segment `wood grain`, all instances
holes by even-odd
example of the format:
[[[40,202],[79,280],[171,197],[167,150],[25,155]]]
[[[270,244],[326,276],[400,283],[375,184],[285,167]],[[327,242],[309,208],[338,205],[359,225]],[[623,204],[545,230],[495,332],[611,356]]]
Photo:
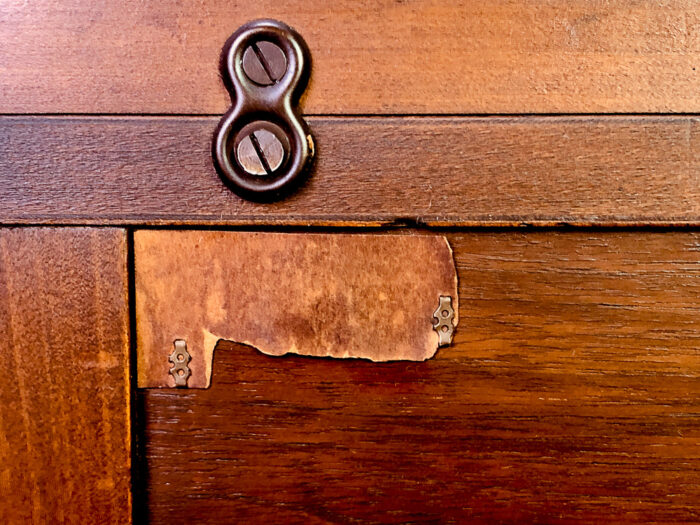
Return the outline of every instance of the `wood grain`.
[[[230,100],[219,77],[218,60],[224,42],[243,22],[262,17],[279,19],[295,27],[308,42],[313,60],[312,78],[304,108],[311,114],[482,113],[700,112],[699,76],[700,16],[696,0],[670,0],[665,2],[558,0],[542,2],[492,1],[442,2],[434,0],[350,0],[323,2],[264,0],[253,2],[222,0],[168,2],[56,0],[34,0],[30,2],[4,2],[0,7],[0,48],[4,49],[0,70],[0,113],[137,113],[222,114]]]
[[[123,524],[131,522],[130,471],[130,439],[126,236],[124,230],[75,228],[0,229],[0,332],[3,336],[0,355],[3,365],[3,379],[0,389],[0,524],[36,523]]]
[[[359,360],[328,360],[298,357],[272,358],[242,347],[217,349],[212,388],[198,391],[145,390],[138,393],[143,414],[148,486],[145,513],[153,524],[169,523],[173,516],[200,523],[245,522],[329,523],[550,522],[696,522],[700,517],[700,243],[698,232],[583,232],[455,233],[449,235],[459,272],[460,322],[454,345],[440,350],[435,358],[421,363],[372,363]]]
[[[4,117],[0,123],[0,223],[167,224],[241,225],[256,224],[374,225],[417,221],[432,225],[630,225],[649,224],[700,225],[700,119],[693,117],[343,118],[309,118],[318,149],[316,166],[307,184],[293,196],[276,203],[257,204],[243,200],[226,188],[212,166],[211,141],[218,118],[84,118]]]
[[[437,235],[385,235],[246,232],[137,230],[134,234],[135,306],[139,387],[175,387],[169,359],[176,339],[184,340],[191,358],[187,387],[204,389],[210,385],[213,353],[220,338],[253,346],[265,354],[278,356],[290,353],[320,357],[361,358],[376,361],[408,360],[421,361],[432,357],[438,349],[439,337],[433,326],[441,295],[452,297],[454,310],[458,308],[457,279],[452,252],[445,237]],[[457,314],[450,324],[458,325]]]

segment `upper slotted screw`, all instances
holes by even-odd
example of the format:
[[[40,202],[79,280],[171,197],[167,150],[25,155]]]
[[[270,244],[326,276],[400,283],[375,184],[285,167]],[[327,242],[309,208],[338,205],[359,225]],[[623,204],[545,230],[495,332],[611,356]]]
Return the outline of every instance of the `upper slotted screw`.
[[[274,43],[267,41],[257,41],[248,46],[244,52],[242,62],[243,71],[250,80],[262,86],[269,86],[279,81],[285,73],[287,69],[287,59],[282,49]]]

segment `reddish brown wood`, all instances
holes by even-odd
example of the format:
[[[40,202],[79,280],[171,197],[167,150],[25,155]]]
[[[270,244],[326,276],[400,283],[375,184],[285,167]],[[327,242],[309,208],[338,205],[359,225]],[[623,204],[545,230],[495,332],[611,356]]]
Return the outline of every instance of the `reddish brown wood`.
[[[192,113],[223,114],[230,102],[219,75],[218,60],[225,39],[244,22],[261,17],[277,18],[295,27],[310,44],[313,62],[312,80],[304,106],[307,113],[377,114],[405,113],[491,113],[700,112],[698,57],[700,52],[697,0],[670,0],[664,2],[561,0],[543,2],[481,1],[456,2],[373,0],[340,0],[329,2],[262,0],[251,2],[223,0],[183,1],[176,4],[130,0],[118,2],[90,2],[83,0],[33,0],[29,2],[4,2],[0,8],[0,47],[4,52],[0,71],[0,112],[97,113]]]
[[[439,2],[434,0],[297,0],[145,2],[141,1],[36,0],[0,3],[0,114],[190,115],[178,117],[0,117],[0,224],[363,226],[422,224],[433,226],[671,225],[700,227],[700,99],[698,70],[700,13],[696,0],[590,2],[585,0]],[[428,362],[380,364],[295,357],[270,358],[247,348],[222,344],[211,391],[139,393],[146,471],[134,494],[148,504],[135,515],[156,523],[498,522],[700,522],[700,432],[699,233],[691,232],[460,233],[452,229],[460,275],[461,321],[455,345]],[[129,523],[129,478],[128,349],[125,231],[114,229],[40,229],[0,230],[0,360],[5,366],[0,401],[0,523]],[[313,74],[302,106],[316,139],[318,162],[308,184],[287,200],[263,205],[242,201],[224,186],[211,165],[213,128],[231,103],[218,72],[223,41],[242,23],[261,16],[281,19],[298,29],[312,48]],[[540,116],[472,118],[468,115],[542,114],[663,113],[667,116]]]
[[[13,223],[257,224],[376,225],[409,220],[441,225],[549,225],[563,223],[581,225],[700,224],[700,124],[696,117],[376,118],[309,118],[318,148],[317,163],[308,183],[296,194],[278,203],[255,204],[241,199],[226,188],[212,166],[211,139],[219,118],[9,118],[0,119],[0,222]]]
[[[126,237],[124,230],[78,228],[0,229],[0,357],[3,367],[0,401],[0,524],[36,523],[123,524],[131,522],[130,471],[130,443]]]
[[[477,522],[693,522],[700,519],[700,299],[700,233],[661,232],[491,233],[451,233],[460,280],[460,323],[454,344],[423,363],[372,363],[359,360],[330,360],[296,357],[273,358],[223,342],[216,356],[212,389],[195,391],[147,390],[139,392],[148,472],[147,509],[151,524],[170,523],[173,516],[199,523],[246,522],[334,523]]]

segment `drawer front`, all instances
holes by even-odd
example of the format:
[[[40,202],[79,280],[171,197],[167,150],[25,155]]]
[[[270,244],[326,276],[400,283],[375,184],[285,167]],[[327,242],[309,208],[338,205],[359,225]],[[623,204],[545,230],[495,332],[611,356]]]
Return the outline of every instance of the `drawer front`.
[[[168,523],[174,514],[199,523],[224,523],[232,520],[335,523],[350,522],[585,521],[672,522],[696,519],[700,488],[700,458],[697,447],[700,430],[700,332],[696,320],[699,309],[700,235],[694,233],[584,232],[468,233],[452,232],[448,235],[459,277],[459,323],[452,343],[424,362],[374,363],[370,361],[265,355],[248,346],[222,341],[217,346],[210,389],[145,389],[138,392],[144,475],[142,504],[153,523]]]

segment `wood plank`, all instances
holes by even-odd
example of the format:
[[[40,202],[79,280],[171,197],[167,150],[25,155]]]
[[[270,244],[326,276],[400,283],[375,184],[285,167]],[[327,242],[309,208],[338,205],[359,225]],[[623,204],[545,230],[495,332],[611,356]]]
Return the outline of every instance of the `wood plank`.
[[[265,205],[247,202],[226,188],[212,166],[211,140],[218,118],[136,118],[4,117],[0,123],[0,223],[68,223],[245,225],[254,224],[376,225],[416,221],[432,225],[579,225],[700,224],[700,119],[692,117],[336,118],[309,118],[318,148],[317,162],[309,181],[298,193],[280,202]]]
[[[181,386],[206,389],[210,384],[214,349],[220,338],[247,344],[268,355],[300,354],[319,357],[360,358],[376,361],[407,360],[422,361],[433,357],[441,340],[434,328],[434,314],[442,297],[451,297],[453,308],[457,310],[457,277],[451,250],[444,235],[384,235],[301,233],[137,230],[134,235],[135,306],[139,387],[173,387],[176,383],[171,371],[175,340],[182,340],[191,359]],[[456,315],[450,321],[451,327],[459,323]]]
[[[454,343],[426,362],[372,363],[360,360],[323,360],[293,356],[272,358],[225,342],[216,357],[211,390],[142,390],[138,394],[143,414],[148,479],[147,510],[152,524],[169,523],[173,516],[198,523],[245,522],[363,523],[388,522],[693,522],[700,519],[700,233],[688,232],[480,232],[449,234],[459,272],[460,320]]]
[[[30,2],[3,2],[0,8],[0,48],[4,49],[0,69],[0,113],[151,113],[222,114],[230,102],[220,79],[218,65],[221,48],[230,34],[244,22],[262,17],[279,19],[295,27],[308,42],[313,57],[313,73],[304,108],[310,114],[445,114],[644,112],[700,112],[699,74],[700,14],[696,0],[671,0],[663,2],[563,0],[520,2],[511,0],[454,2],[374,0],[321,2],[265,0],[250,2],[223,0],[183,1],[176,4],[130,0],[119,2],[87,2],[83,0],[34,0]]]
[[[0,353],[3,365],[3,380],[0,386],[0,486],[0,522],[10,524],[31,523],[122,524],[131,522],[130,475],[130,406],[126,247],[125,230],[77,228],[24,228],[20,229],[0,229],[0,333],[4,335]]]

